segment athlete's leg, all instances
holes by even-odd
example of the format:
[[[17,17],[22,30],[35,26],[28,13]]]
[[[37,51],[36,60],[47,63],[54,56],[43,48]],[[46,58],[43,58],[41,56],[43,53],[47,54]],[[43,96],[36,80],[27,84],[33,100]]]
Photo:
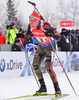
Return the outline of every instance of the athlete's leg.
[[[50,50],[47,50],[46,54],[48,54],[46,56],[45,67],[50,76],[52,81],[54,85],[55,91],[57,93],[61,93],[61,91],[60,91],[57,79],[57,77],[52,67],[53,62],[51,63],[51,47],[47,47],[50,48]]]
[[[41,70],[40,65],[42,61],[45,57],[46,55],[42,48],[40,47],[42,46],[38,46],[37,50],[34,56],[33,63],[33,67],[37,76],[38,79],[41,87],[40,88],[38,91],[35,92],[46,92],[47,91],[43,77],[42,71]]]

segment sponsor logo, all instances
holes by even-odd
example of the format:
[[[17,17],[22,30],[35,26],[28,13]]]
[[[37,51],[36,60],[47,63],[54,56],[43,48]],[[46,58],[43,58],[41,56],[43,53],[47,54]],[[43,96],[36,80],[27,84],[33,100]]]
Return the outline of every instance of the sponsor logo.
[[[41,34],[41,35],[45,33],[43,33],[33,32],[34,36],[36,34],[37,35]]]
[[[5,61],[6,60],[2,59],[1,58],[0,67],[1,72],[3,72],[5,69]]]
[[[61,21],[60,23],[60,27],[72,27],[73,26],[74,28],[74,21]]]
[[[11,59],[9,62],[6,62],[5,59],[1,59],[0,62],[0,71],[2,72],[6,70],[6,71],[11,70],[18,70],[22,69],[23,64],[21,63],[23,62],[18,62],[16,59],[15,61]]]

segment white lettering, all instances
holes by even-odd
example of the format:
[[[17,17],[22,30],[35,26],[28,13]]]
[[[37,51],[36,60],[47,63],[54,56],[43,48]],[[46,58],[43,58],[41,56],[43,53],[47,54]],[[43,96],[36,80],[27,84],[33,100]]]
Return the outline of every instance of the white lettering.
[[[43,33],[33,32],[33,34],[39,35],[40,34],[45,34]]]

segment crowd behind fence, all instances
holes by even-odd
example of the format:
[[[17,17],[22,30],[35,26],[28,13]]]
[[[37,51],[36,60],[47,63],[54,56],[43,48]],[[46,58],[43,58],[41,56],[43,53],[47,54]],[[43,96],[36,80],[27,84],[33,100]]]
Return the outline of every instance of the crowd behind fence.
[[[62,27],[60,34],[61,36],[59,40],[57,41],[55,41],[55,47],[56,51],[79,51],[79,29],[73,30],[74,29],[71,30],[63,28]],[[4,38],[2,34],[3,34],[0,29],[0,51],[11,51],[12,45],[14,43],[9,43],[7,40],[7,36]],[[32,43],[30,44],[38,45],[37,41],[35,39],[33,35],[32,37],[24,38],[20,38],[25,48],[26,44]],[[21,32],[21,29],[20,30]],[[7,42],[4,42],[5,41]]]

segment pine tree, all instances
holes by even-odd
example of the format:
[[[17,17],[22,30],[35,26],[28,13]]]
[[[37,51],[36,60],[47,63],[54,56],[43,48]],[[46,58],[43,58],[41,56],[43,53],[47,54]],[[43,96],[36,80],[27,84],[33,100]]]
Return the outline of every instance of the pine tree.
[[[7,4],[8,10],[7,8],[8,12],[7,10],[8,15],[7,13],[8,19],[8,23],[6,24],[10,24],[12,21],[16,23],[17,30],[18,29],[22,26],[20,21],[18,19],[16,15],[17,15],[17,11],[15,7],[14,2],[13,0],[8,0]]]

